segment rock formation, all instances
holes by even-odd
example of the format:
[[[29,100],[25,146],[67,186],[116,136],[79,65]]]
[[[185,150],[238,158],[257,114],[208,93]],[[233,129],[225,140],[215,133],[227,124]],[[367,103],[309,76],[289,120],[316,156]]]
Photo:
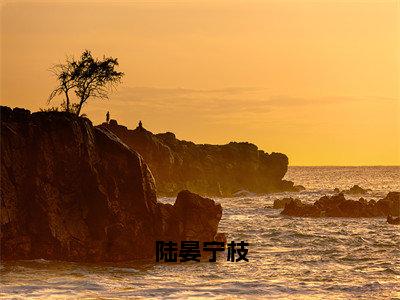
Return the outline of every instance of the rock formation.
[[[276,209],[281,209],[285,208],[285,206],[289,203],[293,201],[299,204],[301,203],[301,200],[299,199],[294,199],[291,197],[286,197],[288,198],[276,199],[274,200],[273,207],[271,208]]]
[[[252,197],[256,196],[256,194],[252,192],[245,190],[240,190],[236,192],[231,196],[236,197]]]
[[[302,185],[294,185],[293,187],[293,191],[295,192],[299,192],[307,189]]]
[[[129,130],[124,126],[118,125],[117,121],[111,119],[110,123],[103,123],[99,128],[106,128],[119,137],[122,141],[141,154],[149,165],[157,183],[157,190],[160,195],[175,195],[184,188],[203,195],[230,196],[236,192],[242,190],[259,193],[302,190],[300,186],[295,188],[293,182],[282,180],[287,170],[288,164],[288,159],[286,155],[279,153],[267,153],[258,149],[256,145],[248,143],[238,143],[234,142],[224,145],[194,144],[194,143],[177,139],[173,133],[154,134],[142,127],[138,127],[134,130]]]
[[[218,225],[222,215],[222,209],[221,205],[217,204],[212,200],[184,190],[179,193],[174,204],[175,205],[165,204],[160,204],[162,217],[159,219],[162,220],[161,226],[164,238],[165,240],[180,241],[184,236],[184,240],[211,241],[216,237]]]
[[[388,215],[387,218],[387,223],[393,225],[400,225],[400,217],[394,218],[390,215]]]
[[[398,216],[400,215],[400,192],[389,192],[386,197],[376,202],[373,200],[368,201],[361,197],[358,201],[345,199],[344,195],[340,194],[329,197],[330,196],[323,196],[313,204],[304,204],[306,203],[292,201],[287,204],[281,214],[290,216],[309,217],[386,217],[387,215]]]
[[[359,186],[359,185],[355,185],[348,190],[343,190],[342,193],[352,195],[364,195],[371,191],[370,189],[364,189]]]
[[[45,112],[31,113],[27,110],[15,108],[0,107],[1,119],[1,212],[0,216],[1,228],[1,260],[38,258],[77,261],[120,261],[154,257],[155,240],[174,240],[179,241],[188,239],[205,240],[213,240],[217,233],[217,228],[222,212],[221,206],[212,201],[185,191],[179,194],[176,203],[172,205],[157,202],[154,179],[142,157],[126,145],[108,130],[93,127],[89,120],[68,113],[54,112]]]

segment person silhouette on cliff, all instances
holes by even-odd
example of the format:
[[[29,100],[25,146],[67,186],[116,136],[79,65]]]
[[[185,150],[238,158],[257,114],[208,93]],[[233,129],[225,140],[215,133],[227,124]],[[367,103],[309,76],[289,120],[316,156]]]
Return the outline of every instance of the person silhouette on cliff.
[[[110,114],[109,111],[107,111],[106,116],[106,123],[109,123],[110,118]]]
[[[143,128],[141,119],[138,124],[138,128],[141,129]]]

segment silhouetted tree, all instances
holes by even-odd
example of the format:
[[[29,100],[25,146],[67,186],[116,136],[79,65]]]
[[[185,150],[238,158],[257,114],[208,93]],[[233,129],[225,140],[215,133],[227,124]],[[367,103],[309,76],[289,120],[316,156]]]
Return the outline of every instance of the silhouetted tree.
[[[85,50],[82,54],[79,60],[72,59],[68,58],[65,64],[54,65],[51,70],[58,79],[58,85],[51,93],[48,100],[49,101],[58,95],[64,95],[65,99],[61,106],[68,112],[73,112],[79,115],[83,106],[90,97],[104,99],[108,99],[108,92],[115,87],[121,80],[124,73],[116,71],[114,67],[118,66],[118,62],[116,58],[109,57],[105,57],[101,60],[94,58],[89,50]],[[71,103],[70,91],[74,91],[78,100],[77,103]]]
[[[67,64],[59,64],[55,65],[50,69],[52,73],[56,76],[58,81],[58,85],[52,92],[49,97],[48,102],[58,95],[65,95],[65,100],[61,105],[67,112],[71,112],[71,105],[70,101],[69,92],[77,86],[75,81],[76,75],[74,71],[73,65],[73,61],[67,59]]]

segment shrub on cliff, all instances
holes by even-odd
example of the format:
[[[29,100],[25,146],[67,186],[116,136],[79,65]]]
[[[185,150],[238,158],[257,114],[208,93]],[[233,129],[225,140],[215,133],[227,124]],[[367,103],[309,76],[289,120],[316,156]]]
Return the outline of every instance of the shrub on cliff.
[[[93,57],[90,51],[86,50],[81,54],[80,60],[70,59],[68,58],[65,64],[58,64],[53,66],[51,70],[58,80],[58,85],[52,92],[49,97],[48,102],[57,96],[61,95],[65,97],[60,107],[65,111],[75,113],[79,115],[83,106],[90,97],[104,99],[108,99],[108,92],[115,87],[121,80],[124,73],[116,71],[115,68],[119,65],[117,58],[107,57],[104,56],[101,60]],[[75,104],[72,100],[71,93],[73,92],[78,100]]]

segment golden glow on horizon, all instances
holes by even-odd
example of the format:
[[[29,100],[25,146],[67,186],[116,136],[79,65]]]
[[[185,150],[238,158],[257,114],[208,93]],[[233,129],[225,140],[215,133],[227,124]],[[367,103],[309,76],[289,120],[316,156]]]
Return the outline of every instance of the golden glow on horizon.
[[[96,56],[109,55],[119,58],[121,71],[127,73],[123,83],[108,102],[92,101],[83,111],[96,123],[102,122],[106,111],[110,109],[111,117],[132,129],[140,118],[145,127],[155,132],[172,131],[180,138],[202,143],[225,143],[233,140],[253,142],[267,152],[282,152],[288,155],[291,165],[400,165],[400,96],[399,1],[359,1],[351,3],[344,1],[182,1],[122,2],[111,4],[91,2],[80,4],[76,2],[40,3],[14,1],[1,5],[1,101],[3,105],[26,107],[35,111],[46,106],[46,99],[55,83],[47,69],[54,63],[61,62],[67,54],[78,55],[84,49],[91,49]]]

